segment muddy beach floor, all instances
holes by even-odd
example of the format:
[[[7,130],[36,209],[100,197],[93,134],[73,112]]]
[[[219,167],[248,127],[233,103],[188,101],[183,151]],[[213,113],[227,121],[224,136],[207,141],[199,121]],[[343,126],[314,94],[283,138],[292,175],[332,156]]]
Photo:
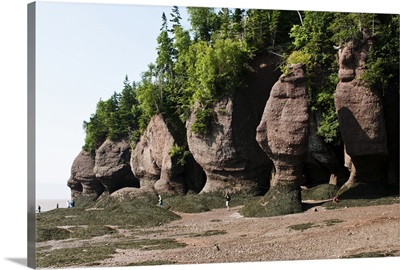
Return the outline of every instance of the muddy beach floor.
[[[132,230],[128,228],[116,227],[117,233],[112,235],[105,235],[89,239],[63,240],[54,240],[38,243],[37,247],[49,250],[66,249],[89,244],[96,245],[108,245],[112,242],[129,239],[150,239],[166,241],[171,240],[182,245],[171,248],[159,248],[155,246],[132,248],[117,248],[115,253],[103,260],[76,266],[88,266],[109,267],[156,264],[190,264],[269,261],[331,259],[366,257],[400,256],[400,204],[342,208],[329,210],[321,206],[312,207],[302,213],[282,216],[259,218],[246,218],[239,214],[240,206],[232,208],[228,211],[224,209],[216,209],[207,212],[192,214],[175,212],[182,218],[166,224],[161,224],[157,226]]]

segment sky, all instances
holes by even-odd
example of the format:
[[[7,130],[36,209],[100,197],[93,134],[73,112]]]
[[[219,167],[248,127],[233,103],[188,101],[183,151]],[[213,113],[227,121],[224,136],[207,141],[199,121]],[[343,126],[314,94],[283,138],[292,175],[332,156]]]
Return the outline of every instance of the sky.
[[[59,199],[68,198],[71,192],[66,185],[73,160],[80,151],[84,137],[82,122],[88,120],[100,98],[108,98],[113,92],[122,90],[124,76],[128,75],[131,80],[135,80],[155,58],[155,40],[161,24],[161,13],[155,12],[153,19],[142,23],[151,17],[148,12],[129,17],[126,9],[111,14],[101,8],[91,6],[85,15],[80,10],[73,12],[73,2],[98,3],[111,3],[158,5],[166,5],[168,14],[173,3],[180,6],[193,5],[222,6],[301,10],[326,10],[379,12],[388,13],[400,13],[400,9],[395,0],[363,1],[361,5],[359,1],[337,0],[333,1],[297,0],[263,1],[255,0],[221,0],[217,1],[203,0],[83,0],[79,1],[62,0],[72,5],[56,12],[56,8],[46,15],[45,3],[57,6],[56,1],[46,0],[39,3],[43,9],[38,9],[38,16],[36,79],[37,100],[36,147],[36,194],[39,199],[54,198]],[[0,233],[0,263],[1,269],[26,269],[27,247],[27,213],[29,209],[27,177],[27,5],[32,0],[2,0],[0,4],[0,111],[1,123],[0,138],[2,154],[0,163],[2,186],[2,219]],[[229,264],[229,270],[242,269],[247,266],[256,269],[291,267],[310,270],[315,269],[395,269],[399,264],[399,258],[305,261],[241,264]],[[206,266],[211,269],[228,269],[228,266],[217,266]],[[143,19],[139,24],[133,23],[137,15]],[[186,269],[188,267],[170,266],[169,269]],[[189,267],[191,269],[204,269],[203,265]],[[125,31],[121,30],[125,21],[129,27]],[[149,37],[149,43],[144,43],[144,37]],[[169,267],[152,267],[157,270]],[[113,268],[90,268],[92,269],[117,269]],[[79,4],[82,8],[90,4]],[[113,44],[113,48],[102,46]],[[118,26],[113,31],[112,26]]]

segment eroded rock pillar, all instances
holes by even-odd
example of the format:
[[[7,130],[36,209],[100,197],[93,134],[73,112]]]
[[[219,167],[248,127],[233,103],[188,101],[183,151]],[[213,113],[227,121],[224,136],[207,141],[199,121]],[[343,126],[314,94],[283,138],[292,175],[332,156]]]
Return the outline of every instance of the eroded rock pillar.
[[[265,108],[263,116],[257,130],[256,140],[259,144],[273,162],[275,169],[275,174],[271,182],[271,188],[260,202],[260,205],[266,209],[266,216],[290,214],[302,211],[300,188],[300,183],[302,179],[302,168],[307,157],[308,149],[309,127],[308,99],[307,95],[305,77],[305,65],[301,64],[290,65],[288,74],[281,76],[278,82],[277,81],[273,87],[269,98]]]

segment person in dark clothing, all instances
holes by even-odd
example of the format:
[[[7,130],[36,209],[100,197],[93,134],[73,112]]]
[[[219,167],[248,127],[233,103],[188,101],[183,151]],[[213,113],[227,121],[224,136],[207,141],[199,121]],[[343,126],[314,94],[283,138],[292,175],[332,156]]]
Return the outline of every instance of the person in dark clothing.
[[[230,209],[230,202],[231,198],[229,193],[227,193],[225,197],[226,201],[226,205],[228,212]]]

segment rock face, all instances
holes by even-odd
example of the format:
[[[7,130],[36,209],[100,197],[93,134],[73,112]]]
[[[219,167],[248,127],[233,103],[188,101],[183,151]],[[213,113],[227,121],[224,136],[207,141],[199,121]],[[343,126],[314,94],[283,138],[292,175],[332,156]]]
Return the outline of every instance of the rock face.
[[[82,190],[81,194],[84,195],[96,196],[97,197],[101,195],[105,189],[103,185],[96,177],[94,171],[95,164],[95,160],[89,153],[85,151],[81,151],[78,155],[73,162],[71,169],[71,179],[81,184]]]
[[[139,181],[134,176],[130,167],[130,145],[126,140],[122,140],[115,142],[107,139],[96,151],[94,173],[96,177],[106,188],[106,189],[110,194],[121,188],[128,187],[139,187]]]
[[[309,125],[308,100],[306,89],[305,74],[305,65],[301,64],[297,64],[289,66],[289,71],[287,75],[282,75],[279,80],[273,87],[262,117],[261,121],[257,129],[256,139],[260,146],[267,154],[273,162],[275,169],[275,174],[271,182],[271,188],[266,195],[263,203],[268,210],[272,215],[279,214],[288,214],[302,211],[300,193],[300,184],[302,181],[302,169],[308,153]]]
[[[82,187],[81,183],[77,181],[72,178],[69,178],[67,182],[67,186],[70,188],[71,192],[71,199],[75,198],[81,195],[82,193]]]
[[[146,130],[133,150],[130,163],[133,173],[140,181],[140,185],[141,189],[155,190],[158,193],[185,194],[188,188],[185,180],[184,173],[185,167],[178,164],[178,160],[182,157],[182,152],[178,154],[181,143],[172,134],[161,115],[155,115],[150,121]]]
[[[382,166],[388,153],[385,123],[381,95],[375,89],[368,87],[361,77],[365,69],[365,64],[370,46],[367,42],[360,46],[356,46],[350,42],[343,49],[339,50],[339,77],[340,81],[337,86],[335,96],[335,104],[342,136],[345,146],[346,152],[351,158],[351,162],[346,162],[347,165],[352,164],[350,167],[351,172],[348,180],[345,185],[350,186],[357,182],[373,182],[383,180]]]
[[[269,90],[279,75],[275,72],[270,60],[268,65],[261,59],[257,59],[252,65],[253,69],[248,76],[248,88],[236,91],[232,97],[222,99],[212,108],[215,116],[206,135],[196,134],[191,130],[196,118],[196,109],[192,113],[187,122],[187,138],[189,149],[197,163],[203,168],[207,178],[206,183],[201,193],[243,193],[257,195],[265,193],[269,186],[268,180],[272,166],[271,162],[255,141],[255,131],[261,117],[262,110],[268,97]]]

